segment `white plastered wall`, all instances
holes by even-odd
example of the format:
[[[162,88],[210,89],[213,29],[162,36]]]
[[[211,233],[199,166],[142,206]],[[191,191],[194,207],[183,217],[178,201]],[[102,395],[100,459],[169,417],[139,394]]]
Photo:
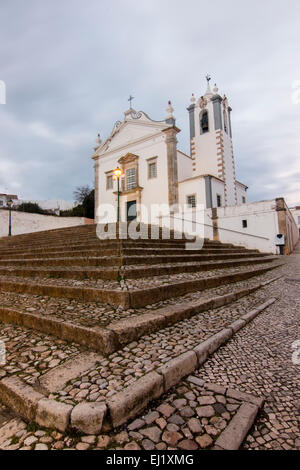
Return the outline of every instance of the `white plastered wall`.
[[[85,219],[78,217],[59,217],[37,214],[33,214],[15,211],[12,211],[12,234],[15,235],[30,233],[69,227],[83,225],[85,224]],[[8,226],[9,210],[0,210],[0,237],[4,237],[8,235]]]
[[[118,160],[128,153],[132,153],[138,156],[138,185],[143,188],[141,194],[141,204],[149,207],[153,204],[168,204],[168,180],[167,153],[165,141],[165,135],[161,134],[150,139],[119,150],[113,151],[108,155],[99,158],[99,201],[100,205],[110,205],[115,208],[101,223],[116,221],[117,205],[117,183],[115,180],[113,190],[106,190],[106,180],[107,172],[113,171],[119,165]],[[157,178],[152,179],[148,179],[148,160],[157,156]],[[122,222],[126,220],[126,204],[127,200],[132,200],[132,195],[124,195],[120,197],[121,217]],[[147,223],[147,220],[142,219],[141,221]]]

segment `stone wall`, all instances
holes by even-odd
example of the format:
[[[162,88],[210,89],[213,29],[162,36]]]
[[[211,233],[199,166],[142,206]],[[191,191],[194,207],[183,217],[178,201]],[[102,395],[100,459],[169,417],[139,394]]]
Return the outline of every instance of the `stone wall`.
[[[36,214],[25,213],[23,212],[12,211],[12,235],[16,235],[35,232],[60,228],[64,228],[74,226],[83,225],[94,222],[88,219],[77,217],[60,217]],[[9,211],[5,210],[0,210],[0,237],[8,236],[9,215]]]

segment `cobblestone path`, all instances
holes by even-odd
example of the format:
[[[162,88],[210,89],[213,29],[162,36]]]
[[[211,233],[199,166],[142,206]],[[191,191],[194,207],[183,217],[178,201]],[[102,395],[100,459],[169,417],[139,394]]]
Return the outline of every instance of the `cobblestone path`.
[[[136,419],[114,432],[99,436],[81,436],[43,429],[33,425],[28,425],[18,418],[11,415],[5,407],[0,408],[0,448],[7,449],[42,450],[53,449],[122,449],[135,450],[142,449],[153,450],[176,449],[197,450],[213,448],[215,441],[240,407],[239,401],[226,396],[224,388],[228,387],[260,397],[264,397],[266,402],[253,427],[243,444],[243,449],[281,449],[286,450],[300,448],[299,432],[300,374],[300,366],[292,363],[293,343],[300,339],[299,319],[300,313],[300,245],[297,252],[285,260],[287,264],[275,272],[282,278],[248,297],[249,311],[255,298],[255,303],[275,297],[279,300],[234,336],[232,340],[218,351],[191,377],[187,378],[155,402]],[[223,309],[226,314],[233,313],[237,303]],[[60,350],[65,346],[61,343]]]

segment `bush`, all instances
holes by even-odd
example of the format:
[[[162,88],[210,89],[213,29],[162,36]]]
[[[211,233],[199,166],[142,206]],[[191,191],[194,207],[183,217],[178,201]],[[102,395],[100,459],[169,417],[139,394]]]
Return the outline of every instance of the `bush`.
[[[89,194],[84,197],[82,204],[77,205],[73,209],[65,211],[61,211],[60,215],[66,217],[84,217],[92,219],[94,219],[94,203],[95,205],[94,196],[94,190],[92,190]]]
[[[25,202],[27,203],[22,203],[18,206],[16,208],[17,211],[31,213],[42,214],[47,215],[51,212],[49,211],[43,210],[37,203]]]

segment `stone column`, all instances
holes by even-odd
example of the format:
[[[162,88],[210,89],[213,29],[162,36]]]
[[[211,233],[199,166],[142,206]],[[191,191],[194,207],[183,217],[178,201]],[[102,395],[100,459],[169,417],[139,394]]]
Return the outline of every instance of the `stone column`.
[[[173,126],[168,128],[163,131],[166,136],[167,155],[168,175],[168,181],[169,203],[170,206],[177,205],[179,201],[178,190],[178,177],[177,154],[177,139],[176,134],[181,131],[175,126]]]
[[[218,219],[218,212],[217,208],[213,208],[212,211],[212,215],[213,233],[213,238],[215,241],[219,241],[219,236]]]
[[[94,187],[95,193],[95,223],[98,223],[98,216],[97,212],[100,204],[99,189],[99,170],[100,166],[99,161],[95,160],[94,169],[94,173],[95,189]]]

